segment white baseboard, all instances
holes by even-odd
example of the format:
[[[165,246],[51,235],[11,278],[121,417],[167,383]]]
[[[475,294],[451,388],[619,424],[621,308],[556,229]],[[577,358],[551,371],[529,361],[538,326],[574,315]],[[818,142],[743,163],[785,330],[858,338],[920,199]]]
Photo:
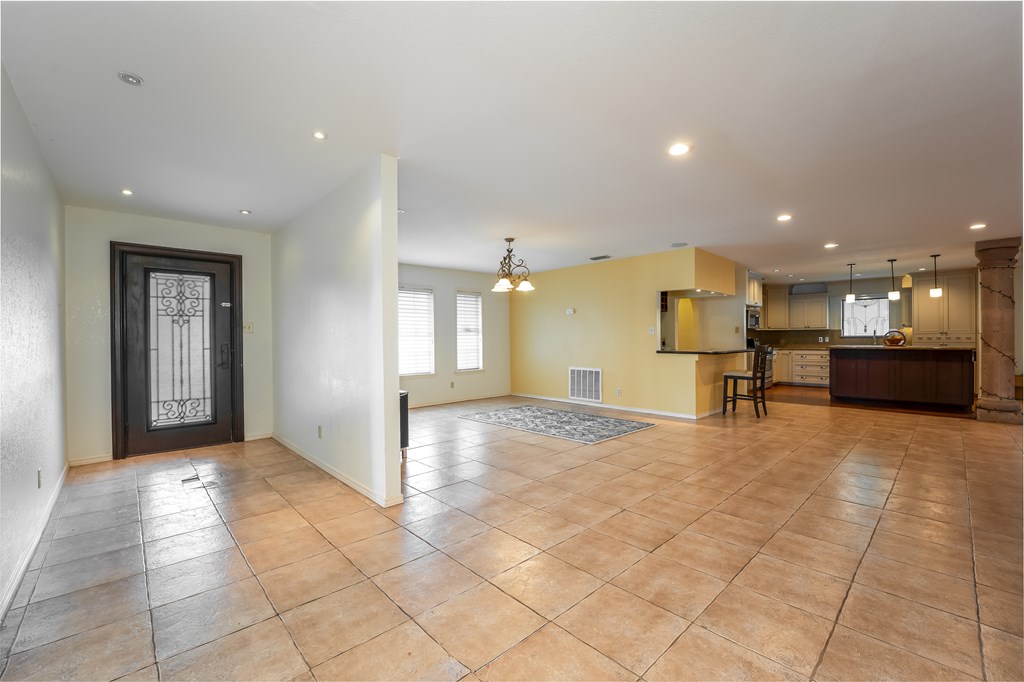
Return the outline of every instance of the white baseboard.
[[[14,599],[41,540],[67,478],[71,462],[66,461],[58,483],[46,505],[45,513],[35,531],[34,538],[30,551],[21,557],[12,575],[12,580],[3,588],[3,592],[0,596],[0,621],[5,617]]]
[[[691,420],[694,420],[715,414],[715,410],[699,415],[670,412],[645,408],[640,408],[602,403],[596,403],[592,401],[588,401],[537,395],[517,393],[513,393],[514,396],[582,405],[607,409],[618,410],[636,413],[647,414]]]
[[[104,455],[99,455],[88,458],[81,458],[68,461],[69,466],[80,466],[103,462],[112,460],[112,454],[108,453]]]
[[[478,400],[507,397],[513,394],[508,393],[500,393],[498,394],[485,395],[469,397],[461,397],[449,400],[422,403],[410,404],[410,409],[453,404]]]
[[[275,434],[272,438],[302,457],[318,468],[326,472],[382,507],[388,507],[403,503],[405,498],[401,495],[385,498],[380,497],[360,483],[355,481],[336,469],[320,461],[302,450],[279,435]]]
[[[252,435],[246,434],[244,440],[245,442],[264,439],[274,438],[274,433],[265,433],[263,434],[254,434]]]

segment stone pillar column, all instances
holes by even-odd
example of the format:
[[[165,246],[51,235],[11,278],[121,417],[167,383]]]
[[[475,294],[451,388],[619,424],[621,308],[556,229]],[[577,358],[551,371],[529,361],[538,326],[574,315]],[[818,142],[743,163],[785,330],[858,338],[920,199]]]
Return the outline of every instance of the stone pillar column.
[[[977,420],[1011,423],[1020,423],[1023,419],[1020,405],[1014,398],[1014,330],[1014,268],[1022,239],[1018,237],[977,242],[974,249],[979,263],[981,338],[980,346],[981,380],[977,409]]]

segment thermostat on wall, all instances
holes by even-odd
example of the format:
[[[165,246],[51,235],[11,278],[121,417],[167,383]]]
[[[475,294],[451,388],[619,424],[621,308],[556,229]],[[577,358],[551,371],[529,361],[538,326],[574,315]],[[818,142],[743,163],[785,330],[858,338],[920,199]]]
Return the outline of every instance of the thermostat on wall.
[[[566,314],[567,316],[571,316],[575,314],[575,308],[567,308],[566,310]]]

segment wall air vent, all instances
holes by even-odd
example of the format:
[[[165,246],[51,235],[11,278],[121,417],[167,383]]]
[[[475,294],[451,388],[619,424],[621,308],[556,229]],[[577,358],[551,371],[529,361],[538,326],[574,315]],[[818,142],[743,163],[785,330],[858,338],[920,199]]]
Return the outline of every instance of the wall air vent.
[[[590,260],[594,261],[598,261],[608,259],[612,258],[611,257],[610,255],[602,255],[600,256],[590,257]]]
[[[598,402],[602,401],[601,379],[602,369],[589,368],[569,367],[569,398]]]

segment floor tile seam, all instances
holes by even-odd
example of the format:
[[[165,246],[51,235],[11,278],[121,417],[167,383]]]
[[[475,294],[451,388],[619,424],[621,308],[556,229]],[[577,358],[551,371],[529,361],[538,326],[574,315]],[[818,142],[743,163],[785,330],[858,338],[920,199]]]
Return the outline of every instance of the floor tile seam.
[[[924,515],[920,513],[914,513],[914,511],[908,511],[886,508],[884,508],[879,511],[901,514],[918,519],[943,523],[960,528],[967,528],[968,526]],[[945,505],[941,503],[925,500],[920,501],[941,505],[953,507],[957,509],[962,509],[966,511],[967,507],[956,507],[953,505]],[[897,497],[908,497],[903,495],[897,495]],[[882,522],[880,516],[878,523]],[[917,499],[915,498],[907,498],[910,499]]]
[[[751,653],[760,658],[770,661],[774,664],[792,672],[802,678],[806,677],[788,665],[778,661],[739,642],[722,633],[717,632],[703,625],[697,623],[695,618],[686,629],[676,639],[664,653],[644,673],[645,676],[683,636],[692,628],[699,628],[705,630],[715,636],[723,639]],[[641,680],[646,679],[641,675]],[[813,679],[813,677],[808,677],[808,679]]]
[[[854,576],[852,582],[863,587],[866,587],[879,592],[905,600],[930,609],[944,613],[969,622],[978,622],[976,618],[971,618],[955,612],[951,611],[945,607],[937,606],[923,602],[916,598],[912,597],[893,591],[889,588],[857,580],[859,573]],[[946,576],[965,582],[970,582],[954,576]],[[977,612],[977,597],[974,597],[974,608]],[[928,570],[921,567],[916,567],[908,565],[921,570]]]
[[[43,599],[36,601],[30,601],[26,606],[33,604],[41,604],[52,599],[69,596],[81,591],[105,585],[148,572],[146,571],[144,557],[142,563],[142,570],[115,578],[105,580],[101,582],[78,588],[70,591],[52,595]],[[38,587],[38,580],[36,584],[33,588],[32,595],[34,596]],[[93,558],[100,555],[93,555],[88,557],[82,557],[85,559]],[[63,564],[53,564],[57,566]],[[114,551],[122,551],[120,550],[111,550]]]
[[[135,504],[126,504],[113,507],[74,514],[66,516],[55,517],[57,521],[63,521],[73,519],[80,516],[94,515],[109,512],[114,512],[117,510],[126,509],[134,507],[135,509],[140,510],[140,518],[141,516],[140,504],[137,499]],[[102,527],[93,530],[103,530],[107,527]],[[74,533],[72,535],[82,534],[80,533]],[[114,524],[117,525],[126,525],[124,524]],[[88,533],[93,531],[84,531]],[[65,538],[70,536],[61,536]]]
[[[242,545],[235,544],[246,563],[253,576],[257,576],[268,573],[300,563],[309,559],[318,557],[336,551],[343,554],[340,549],[336,547],[324,538],[324,539],[330,546],[330,548],[298,559],[290,559],[285,563],[268,568],[258,572],[251,562],[248,556],[242,548]],[[173,564],[167,564],[166,566],[176,565],[178,563],[205,556],[231,548],[224,548],[223,550],[218,550],[186,559],[181,562],[176,562]]]
[[[130,490],[137,489],[137,486],[133,483],[132,485],[128,485],[124,487],[111,490],[106,490],[89,495],[79,495],[73,498],[71,497],[71,493],[75,492],[76,488],[73,485],[69,492],[66,501],[87,499],[109,495],[113,493],[122,492],[126,490]],[[82,484],[83,486],[90,484]]]
[[[978,589],[979,575],[978,577],[977,547],[974,530],[974,508],[972,504],[972,496],[969,484],[966,485],[967,491],[968,530],[971,542],[971,553],[973,573],[973,589],[976,614],[977,632],[979,656],[983,680],[988,680],[985,652],[985,641],[982,628],[980,593]],[[964,461],[966,467],[966,454],[964,454]]]
[[[870,544],[864,554],[871,554],[875,556],[913,568],[923,570],[930,571],[948,577],[964,581],[965,582],[970,582],[969,580],[958,575],[911,563],[896,557],[892,557],[872,548]],[[975,562],[973,555],[971,558],[972,568]],[[938,545],[942,547],[948,547],[944,545]],[[883,532],[890,532],[883,529]],[[939,543],[930,543],[934,545]],[[909,536],[900,536],[903,537],[911,537]]]
[[[151,592],[150,575],[148,570],[144,571],[146,586],[147,614],[149,620],[150,628],[150,643],[152,647],[152,658],[153,664],[157,666],[158,680],[161,672],[157,659],[156,638],[156,629],[153,614],[153,610]],[[143,566],[147,568],[147,549],[143,542]],[[140,538],[141,536],[141,527],[140,529]]]
[[[845,623],[837,623],[837,625],[848,629],[860,635],[907,653],[913,656],[933,663],[947,669],[961,673],[971,679],[988,680],[988,677],[975,678],[973,673],[968,672],[948,663],[944,663],[926,655],[906,648],[891,642],[882,639],[870,633],[864,631],[851,624]]]
[[[15,652],[12,650],[18,641],[17,635],[12,643],[12,649],[8,654],[8,661],[15,656],[31,652],[43,647],[61,642],[82,634],[133,618],[144,612],[148,612],[151,609],[145,608],[134,612],[116,620],[80,630],[60,637],[50,641],[44,642],[32,647]],[[21,629],[24,625],[24,615],[22,621],[19,627],[18,636],[20,636]],[[148,606],[148,594],[147,596],[147,608]],[[28,606],[26,606],[26,612],[26,616]]]
[[[273,619],[277,618],[281,615],[276,613],[263,619],[236,628],[213,639],[201,642],[185,649],[174,653],[162,659],[157,658],[155,644],[155,625],[152,630],[154,637],[154,664],[157,665],[159,677],[163,678],[163,667],[172,659],[176,657],[196,650],[252,627],[259,625]]]
[[[511,594],[492,580],[527,562],[537,558],[541,554],[546,554],[546,552],[542,552],[526,560],[506,569],[489,579],[485,579],[486,583],[500,591],[503,595],[507,596],[526,608],[539,617],[548,622],[554,622],[555,619],[545,616],[516,596]],[[570,610],[610,582],[595,576],[602,584],[592,590],[581,597],[575,602],[555,616],[556,619]],[[563,563],[569,563],[550,555],[546,555],[552,558]]]
[[[833,636],[841,618],[853,587],[875,536],[879,529],[878,523],[871,530],[871,535],[860,554],[857,566],[854,570],[843,598],[840,603],[825,642],[820,651],[816,662],[809,677],[811,680],[815,679],[823,661]],[[887,505],[892,494],[891,486],[887,494],[882,509]],[[897,471],[902,467],[902,457],[897,468]],[[892,646],[896,644],[888,643]],[[902,649],[904,647],[896,647]]]

